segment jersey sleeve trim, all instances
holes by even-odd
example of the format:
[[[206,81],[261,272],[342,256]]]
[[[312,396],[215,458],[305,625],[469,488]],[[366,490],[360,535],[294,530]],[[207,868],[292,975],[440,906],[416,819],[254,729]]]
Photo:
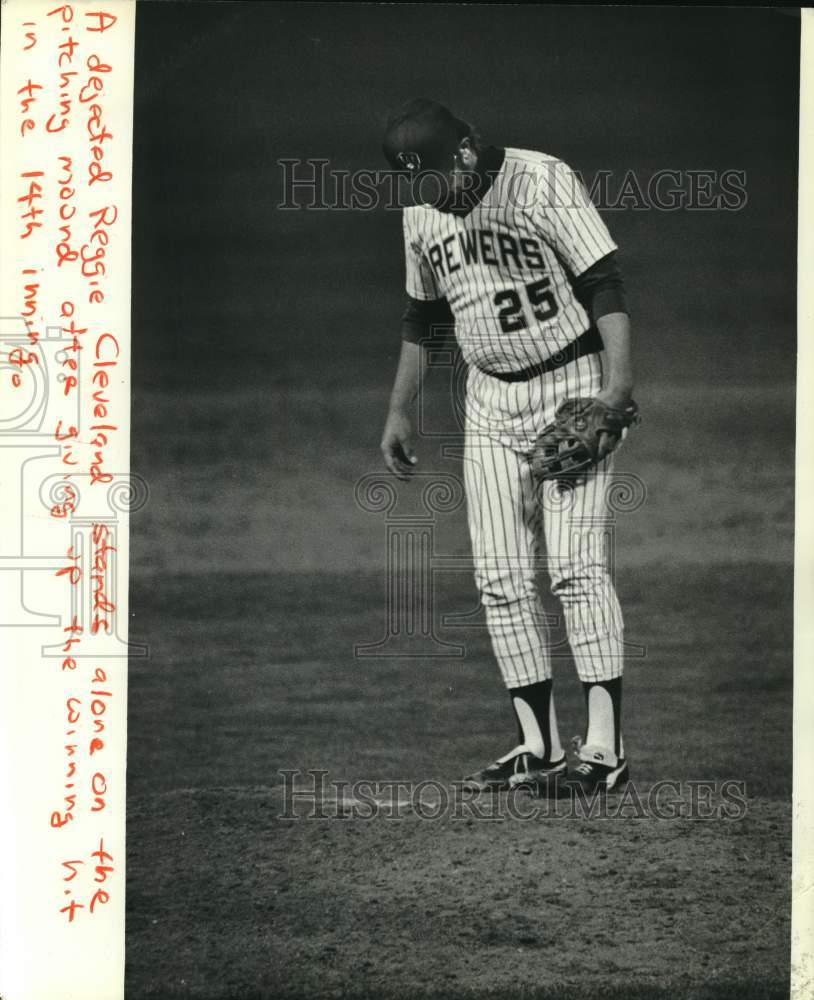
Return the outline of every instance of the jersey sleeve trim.
[[[454,326],[454,317],[446,299],[422,300],[409,297],[402,317],[401,330],[401,338],[414,344],[429,341],[444,341]]]
[[[614,251],[599,260],[580,275],[572,278],[571,283],[576,297],[590,317],[595,321],[601,317],[613,312],[628,312],[623,279]]]

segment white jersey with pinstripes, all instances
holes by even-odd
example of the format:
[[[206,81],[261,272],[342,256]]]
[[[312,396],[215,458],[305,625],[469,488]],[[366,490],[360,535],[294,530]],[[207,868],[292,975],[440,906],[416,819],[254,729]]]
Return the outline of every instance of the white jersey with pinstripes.
[[[561,161],[540,153],[510,149],[485,198],[465,216],[443,213],[427,205],[408,209],[404,215],[408,295],[421,300],[447,299],[455,319],[456,336],[469,369],[467,377],[464,473],[476,578],[496,658],[510,690],[550,678],[553,656],[537,589],[540,534],[544,534],[548,572],[564,613],[572,654],[581,680],[594,682],[620,676],[623,663],[623,618],[608,570],[606,544],[608,487],[614,456],[610,456],[564,494],[552,483],[542,489],[533,481],[529,457],[540,430],[553,420],[558,406],[565,398],[596,395],[602,384],[601,355],[589,354],[532,379],[510,382],[489,374],[526,369],[557,353],[589,328],[591,321],[573,294],[571,280],[617,247],[572,170]]]
[[[405,209],[403,219],[406,262],[406,290],[411,297],[426,301],[446,298],[454,315],[456,334],[465,362],[488,372],[511,372],[532,366],[557,353],[587,329],[591,322],[573,293],[570,278],[579,275],[617,247],[575,173],[562,160],[534,151],[506,149],[504,161],[483,199],[465,216],[442,212],[426,204]]]

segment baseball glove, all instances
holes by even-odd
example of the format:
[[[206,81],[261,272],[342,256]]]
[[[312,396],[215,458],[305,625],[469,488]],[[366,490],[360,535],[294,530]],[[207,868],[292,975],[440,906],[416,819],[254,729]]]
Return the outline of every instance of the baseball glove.
[[[640,422],[638,406],[633,400],[624,408],[613,408],[594,398],[572,398],[564,400],[556,410],[554,422],[543,429],[536,442],[531,461],[532,473],[540,480],[572,480],[583,474],[599,461],[599,449],[603,434],[619,441],[630,426]]]

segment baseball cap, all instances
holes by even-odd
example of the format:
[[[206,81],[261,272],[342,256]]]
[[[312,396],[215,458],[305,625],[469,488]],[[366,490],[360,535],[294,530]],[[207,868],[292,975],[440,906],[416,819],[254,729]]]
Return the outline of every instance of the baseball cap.
[[[419,97],[409,102],[388,118],[382,149],[386,158],[394,170],[407,171],[414,176],[425,170],[448,171],[452,164],[452,159],[462,139],[471,132],[470,126],[454,116],[450,110],[438,102]]]

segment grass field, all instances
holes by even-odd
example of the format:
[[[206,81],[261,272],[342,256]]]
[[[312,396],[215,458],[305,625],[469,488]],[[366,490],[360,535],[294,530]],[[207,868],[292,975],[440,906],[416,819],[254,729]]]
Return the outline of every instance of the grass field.
[[[352,647],[379,639],[385,630],[384,521],[353,503],[354,482],[373,470],[385,391],[136,395],[133,467],[151,483],[150,505],[133,520],[132,640],[150,643],[150,659],[130,663],[127,997],[251,1000],[255,998],[527,998],[531,1000],[774,998],[788,994],[792,665],[791,660],[793,395],[786,385],[742,393],[737,386],[648,389],[639,395],[646,421],[620,455],[620,468],[635,471],[648,487],[643,508],[618,520],[616,577],[630,641],[646,652],[628,663],[624,713],[634,781],[644,795],[657,781],[737,780],[747,783],[747,813],[740,819],[569,818],[423,819],[410,809],[400,818],[284,819],[281,769],[321,768],[334,780],[434,780],[447,785],[509,746],[514,725],[483,628],[440,630],[445,640],[466,643],[465,658],[357,658]],[[567,658],[555,665],[562,736],[580,731],[582,693]],[[435,596],[439,611],[472,608],[475,592],[468,573],[444,575]],[[462,513],[438,516],[436,543],[442,553],[467,553]],[[436,441],[425,441],[422,468],[456,471],[439,458]]]

